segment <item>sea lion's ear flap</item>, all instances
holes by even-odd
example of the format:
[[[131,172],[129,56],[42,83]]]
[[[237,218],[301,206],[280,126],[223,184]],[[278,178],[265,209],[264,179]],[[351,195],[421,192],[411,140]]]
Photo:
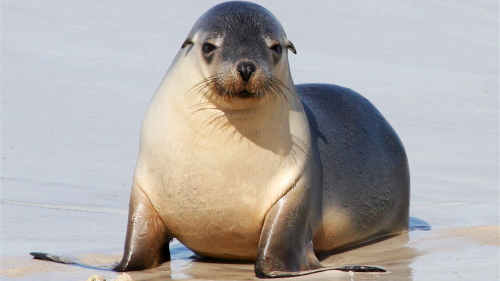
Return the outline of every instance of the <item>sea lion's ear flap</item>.
[[[191,38],[189,38],[185,40],[181,47],[181,49],[185,48],[186,46],[192,44],[190,45],[194,45],[194,43],[193,43]]]
[[[290,50],[295,54],[297,54],[296,50],[292,42],[288,40],[287,45],[286,43],[286,48]]]

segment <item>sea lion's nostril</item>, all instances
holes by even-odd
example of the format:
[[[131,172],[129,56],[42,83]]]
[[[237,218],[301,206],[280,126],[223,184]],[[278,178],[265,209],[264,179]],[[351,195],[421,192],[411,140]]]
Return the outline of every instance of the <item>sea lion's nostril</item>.
[[[251,62],[242,62],[238,64],[237,69],[244,83],[248,82],[252,74],[255,72],[256,68],[255,64]]]

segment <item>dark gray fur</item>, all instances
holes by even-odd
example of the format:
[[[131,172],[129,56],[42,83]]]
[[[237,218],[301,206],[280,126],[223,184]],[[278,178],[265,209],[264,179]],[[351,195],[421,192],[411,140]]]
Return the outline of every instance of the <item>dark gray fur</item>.
[[[242,1],[237,1],[233,2],[226,2],[215,6],[202,15],[195,24],[191,30],[183,46],[189,43],[191,39],[197,32],[201,31],[208,34],[207,39],[220,37],[224,38],[223,46],[231,46],[226,48],[222,47],[219,55],[221,60],[234,63],[241,58],[258,62],[278,61],[279,57],[270,58],[270,53],[267,49],[261,47],[266,45],[265,38],[268,37],[277,41],[286,37],[285,31],[277,19],[266,9],[256,4]],[[289,48],[295,53],[295,47],[288,41],[279,42],[283,49]]]
[[[354,223],[352,227],[361,230],[372,224],[388,225],[393,229],[407,229],[409,217],[410,179],[408,162],[405,150],[401,141],[391,126],[378,110],[364,97],[350,89],[334,85],[324,84],[301,84],[295,86],[305,109],[309,123],[314,146],[318,153],[322,167],[322,176],[317,180],[322,180],[323,192],[323,210],[327,211],[328,205],[349,206],[353,216],[364,218]],[[378,236],[384,233],[390,233],[390,229],[380,228],[373,236]],[[399,226],[394,227],[392,221],[398,222]],[[402,210],[392,216],[393,210]],[[332,201],[336,204],[327,203]]]

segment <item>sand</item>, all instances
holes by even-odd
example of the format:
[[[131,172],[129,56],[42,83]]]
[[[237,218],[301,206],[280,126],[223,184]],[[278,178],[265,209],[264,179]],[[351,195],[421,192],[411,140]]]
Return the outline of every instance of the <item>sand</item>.
[[[176,241],[172,246],[172,261],[157,269],[131,273],[129,277],[116,273],[34,260],[27,254],[32,250],[78,257],[91,264],[110,264],[120,259],[125,236],[130,185],[137,155],[140,125],[148,102],[196,19],[218,1],[55,1],[3,0],[1,4],[2,35],[1,56],[1,254],[0,275],[2,280],[87,280],[95,274],[106,279],[160,280],[171,279],[230,280],[255,279],[252,264],[216,263],[191,259],[192,253]],[[318,82],[335,84],[351,88],[371,100],[399,133],[408,153],[412,182],[411,216],[426,221],[433,228],[429,231],[417,230],[376,243],[321,259],[324,266],[332,266],[356,263],[384,267],[388,273],[349,273],[330,271],[293,279],[303,280],[499,280],[499,6],[498,1],[321,1],[258,1],[277,16],[297,49],[298,55],[290,55],[291,70],[295,83]]]

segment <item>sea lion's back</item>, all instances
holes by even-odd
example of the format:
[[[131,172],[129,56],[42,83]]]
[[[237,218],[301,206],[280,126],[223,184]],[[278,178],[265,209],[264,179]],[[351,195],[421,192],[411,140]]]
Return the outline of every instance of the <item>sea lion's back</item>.
[[[410,184],[408,163],[406,153],[402,143],[397,134],[378,110],[366,98],[347,88],[326,84],[301,84],[295,86],[306,111],[310,127],[313,146],[317,148],[323,172],[323,228],[319,231],[324,233],[323,240],[315,236],[314,247],[320,251],[328,251],[335,243],[335,248],[344,245],[362,242],[375,237],[407,230],[408,218]],[[350,219],[349,229],[341,229],[339,221]],[[330,241],[335,237],[350,237],[344,241]],[[338,226],[332,225],[334,220]]]

